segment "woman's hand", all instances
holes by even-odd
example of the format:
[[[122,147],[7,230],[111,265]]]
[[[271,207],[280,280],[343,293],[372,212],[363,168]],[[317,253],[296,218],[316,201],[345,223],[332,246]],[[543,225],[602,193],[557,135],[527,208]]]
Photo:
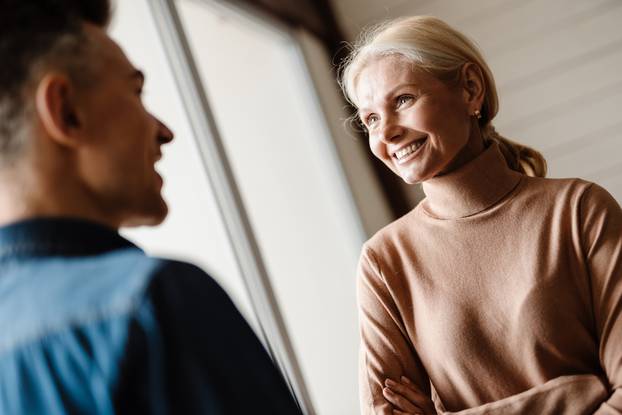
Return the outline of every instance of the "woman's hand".
[[[388,378],[385,382],[385,387],[383,390],[384,397],[393,405],[397,408],[392,412],[396,415],[409,415],[424,414],[424,409],[429,401],[429,398],[422,393],[409,379],[402,375],[401,382],[392,381],[394,380]]]

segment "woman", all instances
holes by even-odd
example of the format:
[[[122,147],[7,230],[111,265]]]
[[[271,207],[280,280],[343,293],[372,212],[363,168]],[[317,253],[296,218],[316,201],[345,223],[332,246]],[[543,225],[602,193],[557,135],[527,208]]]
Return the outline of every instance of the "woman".
[[[578,413],[622,414],[622,211],[614,199],[600,186],[578,179],[545,179],[546,164],[540,153],[498,135],[491,123],[499,107],[492,73],[472,42],[436,17],[413,17],[390,22],[367,35],[347,60],[342,75],[343,89],[368,133],[372,153],[407,183],[422,183],[426,197],[414,210],[381,230],[364,245],[359,265],[358,286],[361,339],[360,392],[363,413],[433,413],[438,412],[542,414]]]

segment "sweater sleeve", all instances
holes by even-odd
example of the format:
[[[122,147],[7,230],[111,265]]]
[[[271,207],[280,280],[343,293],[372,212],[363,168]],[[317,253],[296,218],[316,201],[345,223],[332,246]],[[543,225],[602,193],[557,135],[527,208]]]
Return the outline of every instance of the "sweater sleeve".
[[[408,337],[400,314],[372,251],[365,246],[360,257],[357,282],[357,291],[359,311],[359,324],[361,341],[360,348],[359,384],[361,411],[364,414],[393,414],[393,407],[383,396],[382,391],[387,377],[398,381],[402,375],[412,380],[424,395],[430,398],[430,383],[424,368],[413,346]],[[435,413],[433,402],[428,398],[429,404],[425,409],[426,413]]]
[[[610,396],[595,413],[599,414],[622,414],[622,346],[622,286],[622,210],[613,197],[605,190],[598,185],[592,184],[583,195],[580,208],[584,252],[591,283],[596,332],[599,342],[599,359],[606,376]]]

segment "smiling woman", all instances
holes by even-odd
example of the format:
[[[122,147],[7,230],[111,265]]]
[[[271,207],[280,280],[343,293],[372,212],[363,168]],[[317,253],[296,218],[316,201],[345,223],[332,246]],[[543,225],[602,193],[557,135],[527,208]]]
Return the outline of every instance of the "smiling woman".
[[[365,33],[344,66],[342,85],[347,98],[357,107],[362,122],[369,132],[379,132],[380,114],[367,113],[365,99],[372,99],[372,94],[381,87],[393,94],[391,105],[399,104],[400,108],[421,98],[445,96],[446,102],[432,101],[437,105],[454,105],[454,108],[444,108],[440,111],[432,110],[445,124],[444,116],[456,113],[455,105],[469,105],[460,110],[474,116],[477,128],[472,133],[480,135],[485,142],[497,141],[511,169],[541,177],[546,175],[546,161],[537,151],[514,142],[498,134],[491,122],[497,113],[499,104],[494,78],[482,55],[470,40],[438,19],[419,17],[398,20],[389,24],[382,24]],[[459,120],[452,119],[450,128],[458,128]],[[405,95],[399,88],[410,88]],[[374,86],[373,82],[385,82]]]
[[[474,126],[476,119],[468,116],[482,106],[483,90],[480,71],[476,65],[465,65],[461,74],[471,87],[468,91],[449,85],[422,71],[413,71],[405,58],[398,56],[388,56],[370,63],[361,71],[356,84],[357,100],[363,108],[359,110],[361,120],[368,130],[372,152],[407,183],[417,183],[433,177],[443,171],[454,169],[481,152],[483,141],[478,129]]]
[[[438,18],[417,16],[387,23],[364,35],[344,65],[342,86],[367,131],[371,152],[407,183],[422,183],[426,197],[414,210],[378,232],[364,245],[359,263],[358,282],[359,320],[361,337],[359,385],[362,411],[371,414],[461,412],[471,414],[580,413],[622,414],[622,318],[622,209],[601,186],[578,179],[545,179],[546,164],[539,152],[499,136],[491,123],[499,108],[493,75],[473,43]]]

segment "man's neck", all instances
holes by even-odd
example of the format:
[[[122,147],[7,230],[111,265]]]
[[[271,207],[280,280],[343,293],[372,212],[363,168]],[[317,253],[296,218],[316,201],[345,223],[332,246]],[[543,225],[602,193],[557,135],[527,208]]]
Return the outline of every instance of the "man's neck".
[[[96,222],[114,228],[118,228],[118,224],[101,214],[98,209],[92,206],[77,183],[72,183],[70,175],[66,175],[62,180],[54,176],[18,167],[0,170],[0,226],[28,219],[39,217],[68,217],[79,218]]]

